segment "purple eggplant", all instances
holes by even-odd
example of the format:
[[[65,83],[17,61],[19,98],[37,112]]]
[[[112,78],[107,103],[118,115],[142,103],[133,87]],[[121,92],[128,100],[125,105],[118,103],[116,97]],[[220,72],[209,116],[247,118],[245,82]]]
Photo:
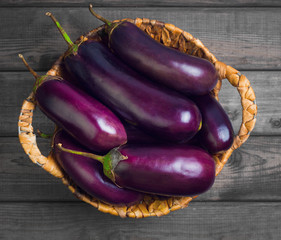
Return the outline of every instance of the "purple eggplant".
[[[202,115],[202,128],[195,137],[202,146],[208,150],[212,154],[224,151],[230,148],[233,142],[234,138],[234,133],[233,128],[231,122],[226,113],[220,104],[211,94],[208,94],[203,96],[196,96],[192,97],[192,98],[199,108]]]
[[[150,146],[124,145],[120,147],[112,149],[109,153],[104,156],[99,156],[88,153],[76,151],[66,148],[59,143],[57,147],[63,151],[75,154],[82,155],[95,159],[103,163],[104,174],[111,179],[116,185],[122,187],[142,192],[167,196],[193,196],[205,192],[213,185],[215,178],[215,163],[211,156],[206,152],[198,147],[180,145],[174,146]]]
[[[127,66],[114,55],[105,45],[100,42],[90,40],[74,44],[70,41],[55,18],[49,13],[53,20],[57,25],[70,47],[64,61],[65,66],[68,72],[69,72],[78,79],[83,87],[91,92],[93,96],[103,103],[122,118],[137,125],[139,128],[153,135],[173,141],[186,141],[196,134],[200,128],[201,124],[201,115],[198,108],[193,102],[177,93],[163,87],[156,85],[145,79]]]
[[[215,87],[218,79],[218,75],[214,65],[205,59],[183,53],[176,49],[170,48],[156,41],[135,25],[129,22],[125,21],[114,23],[107,20],[95,13],[90,4],[90,10],[94,16],[106,23],[106,31],[108,35],[108,44],[115,54],[123,60],[127,64],[139,72],[158,82],[185,94],[190,93],[196,95],[202,95],[207,93]]]
[[[130,190],[123,188],[118,187],[103,174],[103,169],[102,164],[98,162],[83,156],[76,155],[69,153],[61,151],[55,147],[55,158],[63,169],[72,180],[83,190],[91,196],[110,204],[119,205],[132,205],[139,202],[143,199],[143,194]],[[74,149],[77,151],[85,151],[85,149],[69,135],[65,131],[60,131],[55,134],[53,142],[55,146],[59,143],[68,148]]]
[[[21,55],[20,55],[28,69],[32,72],[37,80],[36,81],[33,91],[38,105],[41,111],[44,113],[60,127],[64,129],[78,141],[91,150],[95,151],[104,152],[127,142],[127,137],[124,127],[121,122],[109,109],[93,98],[84,93],[60,77],[57,77],[45,75],[40,77],[31,69]]]

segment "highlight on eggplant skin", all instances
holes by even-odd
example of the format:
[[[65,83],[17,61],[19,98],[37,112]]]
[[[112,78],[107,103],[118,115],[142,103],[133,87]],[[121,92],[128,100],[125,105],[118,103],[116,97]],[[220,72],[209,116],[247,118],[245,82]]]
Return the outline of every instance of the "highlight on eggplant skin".
[[[68,148],[74,149],[78,151],[88,151],[84,148],[68,134],[64,131],[60,130],[55,134],[53,143],[54,147],[55,158],[63,169],[67,174],[80,188],[91,196],[97,198],[97,199],[110,204],[119,205],[125,205],[129,206],[139,202],[143,199],[143,194],[138,192],[122,188],[117,187],[110,179],[103,174],[103,169],[102,164],[97,161],[88,158],[83,156],[76,155],[59,150],[56,146],[59,143]]]
[[[169,145],[151,141],[153,145],[125,144],[128,138],[124,126],[114,113],[137,126],[146,132],[153,132],[156,138],[175,141],[181,143],[190,139],[197,133],[203,146],[211,153],[215,153],[228,149],[233,142],[233,129],[230,121],[222,107],[208,92],[215,86],[217,79],[217,73],[213,65],[206,60],[187,55],[158,43],[131,23],[125,21],[116,25],[109,34],[109,44],[114,54],[102,43],[92,40],[74,44],[68,39],[69,49],[63,63],[70,74],[76,77],[83,86],[89,90],[96,100],[76,88],[70,83],[59,77],[43,76],[35,87],[34,93],[40,109],[59,126],[66,130],[57,132],[54,138],[55,157],[63,169],[78,186],[90,195],[107,203],[117,205],[132,205],[141,201],[145,193],[163,196],[194,196],[205,192],[210,189],[215,180],[215,162],[210,154],[198,147],[185,144]],[[87,152],[88,150],[101,152],[110,151],[104,156],[100,156],[90,153],[96,161],[73,152]],[[161,86],[161,84],[171,87],[178,91],[187,95],[191,93],[196,94],[191,99]],[[132,141],[143,141],[147,136],[133,132]],[[160,85],[154,84],[135,71],[136,70],[161,83]],[[61,144],[67,149],[72,149],[73,153],[62,151]],[[103,132],[112,133],[112,140]],[[131,65],[134,70],[125,64]],[[124,42],[128,44],[126,48]]]
[[[168,196],[194,196],[205,192],[210,189],[214,182],[215,178],[215,163],[211,156],[205,151],[197,147],[180,145],[174,146],[128,146],[124,145],[117,149],[123,155],[125,159],[119,162],[113,170],[115,179],[115,183],[119,186],[147,193]]]
[[[74,137],[75,139],[88,148],[95,151],[107,151],[115,147],[127,142],[127,136],[124,127],[119,119],[105,106],[85,93],[75,87],[70,83],[61,77],[47,75],[39,76],[28,64],[22,55],[19,55],[25,65],[36,79],[33,89],[33,92],[38,105],[41,111],[54,122]]]
[[[199,108],[202,116],[202,127],[200,131],[196,135],[194,138],[197,142],[211,153],[213,154],[228,150],[232,146],[234,139],[234,131],[230,120],[227,114],[224,110],[220,103],[210,94],[207,94],[203,96],[195,96],[191,97],[196,104]]]
[[[166,140],[178,142],[190,139],[198,132],[201,121],[201,115],[196,105],[189,99],[175,92],[151,82],[144,78],[120,61],[104,44],[94,41],[87,41],[80,45],[76,54],[66,57],[64,61],[67,71],[78,79],[83,87],[91,92],[91,94],[109,108],[120,117],[137,125],[139,128],[148,133],[152,133],[160,138],[165,138]]]
[[[140,29],[135,25],[129,22],[122,22],[109,33],[109,45],[116,55],[122,59],[125,63],[129,65],[134,69],[159,83],[163,84],[185,94],[191,93],[197,95],[202,95],[207,93],[214,88],[218,80],[218,75],[213,64],[204,59],[183,53],[176,49],[170,48],[156,41]]]
[[[126,65],[117,57],[102,43],[97,41],[81,39],[80,43],[74,44],[54,16],[48,12],[47,14],[54,21],[63,37],[69,46],[67,53],[64,58],[64,65],[69,74],[73,75],[80,82],[84,89],[90,91],[92,96],[96,98],[109,108],[120,117],[137,125],[144,131],[153,133],[168,140],[177,142],[186,141],[194,136],[198,131],[201,124],[201,115],[196,105],[190,100],[177,93],[166,88],[152,83]]]
[[[66,81],[49,80],[41,84],[41,85],[37,90],[35,94],[40,110],[44,113],[59,126],[66,130],[70,134],[82,144],[93,151],[107,151],[112,148],[120,145],[126,143],[127,139],[125,130],[119,119],[106,107],[91,97],[81,92]]]
[[[152,38],[134,24],[127,21],[112,22],[97,14],[90,5],[89,10],[94,16],[105,23],[105,31],[109,37],[105,41],[115,54],[123,60],[127,64],[137,71],[158,82],[185,94],[204,95],[211,91],[215,86],[218,80],[218,74],[213,64],[205,59],[193,56],[182,52],[177,49],[170,48]]]
[[[177,145],[124,145],[113,149],[104,156],[97,155],[87,152],[81,152],[66,148],[59,144],[57,145],[61,151],[88,157],[97,160],[103,164],[103,170],[105,175],[114,182],[117,186],[130,189],[141,192],[152,194],[168,196],[193,196],[205,192],[213,185],[215,178],[215,162],[207,152],[195,146]]]

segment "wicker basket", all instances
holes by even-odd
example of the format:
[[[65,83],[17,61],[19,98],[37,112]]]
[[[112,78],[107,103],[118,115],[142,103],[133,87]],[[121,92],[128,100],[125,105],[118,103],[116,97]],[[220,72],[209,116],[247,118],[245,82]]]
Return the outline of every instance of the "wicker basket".
[[[215,56],[203,45],[201,41],[193,37],[191,34],[180,29],[171,24],[166,24],[155,20],[143,19],[138,18],[134,20],[130,19],[122,19],[134,23],[140,28],[156,40],[161,42],[167,46],[174,47],[185,53],[204,58],[213,63],[219,74],[219,80],[215,88],[212,92],[217,99],[221,87],[222,79],[227,78],[231,85],[237,88],[241,98],[242,112],[242,124],[231,148],[221,154],[213,155],[216,165],[216,175],[218,175],[234,150],[240,147],[248,138],[251,131],[253,130],[256,120],[257,107],[255,99],[255,95],[248,79],[233,68],[217,60]],[[25,152],[33,162],[37,164],[54,176],[60,178],[63,182],[77,198],[86,202],[97,208],[103,212],[124,217],[141,218],[151,216],[160,216],[165,215],[172,211],[187,207],[189,203],[194,197],[173,197],[161,199],[151,195],[146,195],[142,202],[130,207],[125,206],[119,207],[107,204],[93,198],[81,191],[61,169],[53,157],[51,152],[48,157],[42,155],[36,143],[36,136],[33,131],[32,122],[33,112],[36,106],[36,102],[32,93],[28,98],[24,100],[18,122],[20,142]],[[48,72],[49,75],[54,75],[64,76],[63,70],[61,65],[62,55]],[[104,30],[104,25],[93,30],[84,36],[79,37],[99,39],[97,32]],[[115,22],[121,21],[117,19]]]

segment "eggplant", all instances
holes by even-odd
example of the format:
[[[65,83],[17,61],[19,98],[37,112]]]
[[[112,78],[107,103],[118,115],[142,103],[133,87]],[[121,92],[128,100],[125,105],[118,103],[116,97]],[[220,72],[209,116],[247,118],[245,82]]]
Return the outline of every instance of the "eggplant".
[[[110,204],[117,205],[125,205],[129,206],[139,202],[143,199],[143,194],[138,192],[122,188],[117,187],[112,181],[103,174],[102,164],[89,158],[61,151],[57,148],[55,146],[59,143],[68,148],[74,149],[78,151],[87,151],[82,146],[69,135],[63,131],[58,131],[54,136],[54,141],[53,139],[55,158],[59,164],[62,168],[67,174],[80,188],[91,196]]]
[[[192,196],[204,193],[213,185],[215,178],[215,162],[207,152],[197,147],[192,146],[176,145],[163,146],[163,145],[146,146],[142,145],[125,145],[112,149],[109,153],[104,156],[99,156],[89,153],[76,151],[72,149],[65,148],[61,143],[56,146],[63,151],[70,153],[86,156],[97,160],[103,163],[104,174],[112,180],[117,186],[130,189],[141,192],[166,196]]]
[[[119,59],[101,42],[81,39],[83,40],[77,44],[73,44],[65,32],[51,13],[47,13],[53,20],[70,46],[64,60],[64,64],[68,72],[77,78],[83,87],[91,92],[92,95],[108,107],[121,118],[134,124],[144,131],[153,135],[172,141],[186,141],[195,135],[201,127],[201,115],[196,105],[190,100],[169,89],[156,85],[147,80],[127,66]]]
[[[34,86],[33,91],[35,98],[40,109],[43,113],[82,144],[93,151],[104,152],[127,142],[127,136],[124,127],[119,119],[106,107],[96,100],[75,87],[61,77],[45,75],[40,77],[28,66],[22,55],[19,55],[22,59],[27,67],[36,78],[36,82]]]
[[[195,96],[191,97],[196,104],[199,108],[202,115],[202,127],[200,131],[196,134],[195,138],[200,145],[207,149],[210,153],[214,154],[229,149],[233,143],[234,139],[234,133],[232,125],[230,120],[223,108],[217,100],[210,94],[207,94],[203,96]]]
[[[106,41],[113,52],[127,64],[139,72],[147,76],[151,79],[174,89],[182,93],[187,94],[202,95],[206,94],[214,88],[218,80],[218,75],[214,65],[207,60],[180,52],[179,50],[168,47],[156,41],[134,24],[127,21],[123,21],[114,23],[109,21],[95,13],[90,4],[90,10],[93,15],[104,22],[105,22],[106,26],[105,32],[109,35]]]

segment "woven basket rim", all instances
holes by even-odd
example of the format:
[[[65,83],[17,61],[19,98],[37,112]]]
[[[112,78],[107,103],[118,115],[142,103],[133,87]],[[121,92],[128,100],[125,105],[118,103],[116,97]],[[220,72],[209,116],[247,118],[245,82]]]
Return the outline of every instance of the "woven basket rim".
[[[205,58],[213,63],[219,75],[219,79],[218,83],[212,92],[218,101],[218,94],[221,88],[222,80],[226,78],[238,91],[241,97],[242,113],[242,122],[238,133],[235,137],[233,144],[229,150],[219,154],[213,155],[216,165],[216,176],[218,175],[234,150],[240,147],[248,138],[254,127],[256,121],[257,107],[254,92],[248,79],[237,70],[217,60],[215,56],[206,48],[200,40],[195,38],[189,33],[178,28],[173,25],[158,21],[144,18],[142,19],[139,18],[133,19],[128,18],[120,20],[116,20],[113,22],[124,21],[128,21],[135,24],[154,38],[161,30],[161,39],[165,45],[175,47],[183,51],[180,41],[185,40],[187,44],[191,45],[191,51],[186,53]],[[161,200],[154,196],[146,195],[143,202],[130,207],[125,206],[119,207],[107,204],[95,199],[84,193],[79,192],[77,187],[61,169],[54,158],[52,152],[46,157],[42,155],[37,145],[35,136],[32,125],[33,111],[37,105],[32,92],[23,104],[19,118],[18,127],[20,142],[24,150],[31,160],[56,177],[61,178],[63,182],[77,198],[88,203],[97,208],[101,211],[122,217],[126,217],[139,218],[151,216],[160,216],[165,215],[172,211],[186,207],[192,199],[198,197],[172,197],[168,199]],[[55,76],[61,74],[60,69],[60,64],[66,52],[59,57],[47,74]],[[83,38],[92,38],[96,39],[97,33],[103,29],[105,25],[101,25],[77,39],[76,43]],[[151,30],[156,28],[156,34]]]

